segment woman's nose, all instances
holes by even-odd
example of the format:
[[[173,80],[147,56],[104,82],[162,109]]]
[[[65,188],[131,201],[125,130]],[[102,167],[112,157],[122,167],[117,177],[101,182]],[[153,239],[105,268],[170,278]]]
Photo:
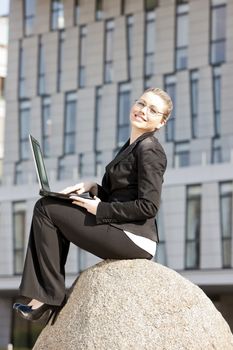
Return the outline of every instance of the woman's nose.
[[[141,107],[141,111],[145,114],[147,111],[147,106],[145,105],[142,109]]]

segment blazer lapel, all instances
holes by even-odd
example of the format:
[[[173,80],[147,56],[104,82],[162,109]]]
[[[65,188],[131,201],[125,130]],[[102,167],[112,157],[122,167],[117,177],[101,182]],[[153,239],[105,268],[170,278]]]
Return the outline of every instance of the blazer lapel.
[[[153,132],[149,132],[145,133],[140,136],[131,144],[129,144],[130,140],[130,138],[129,138],[119,151],[113,160],[106,166],[106,170],[108,171],[111,167],[115,165],[127,156],[132,151],[139,141],[143,140],[145,138],[154,134],[154,130]]]

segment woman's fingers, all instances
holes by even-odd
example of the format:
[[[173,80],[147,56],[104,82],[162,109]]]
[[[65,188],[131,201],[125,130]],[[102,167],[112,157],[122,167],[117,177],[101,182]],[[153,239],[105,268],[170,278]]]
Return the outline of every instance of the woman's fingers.
[[[61,193],[68,194],[73,192],[77,192],[76,193],[80,194],[84,192],[84,187],[83,185],[85,184],[82,183],[78,184],[77,184],[73,186],[70,186],[66,188],[59,192]]]
[[[80,206],[84,208],[89,212],[94,215],[96,215],[98,205],[101,200],[97,197],[95,195],[94,200],[87,199],[75,196],[74,197],[73,195],[69,197],[75,200],[72,201],[72,205],[73,204]]]

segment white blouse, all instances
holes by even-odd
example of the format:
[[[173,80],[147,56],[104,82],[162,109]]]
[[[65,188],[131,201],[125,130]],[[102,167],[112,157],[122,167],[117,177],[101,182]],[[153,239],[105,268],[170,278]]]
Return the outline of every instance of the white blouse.
[[[138,246],[149,253],[153,256],[155,255],[156,251],[156,246],[157,246],[156,242],[152,241],[152,240],[145,237],[139,236],[128,231],[125,231],[124,229],[124,231],[129,238]]]

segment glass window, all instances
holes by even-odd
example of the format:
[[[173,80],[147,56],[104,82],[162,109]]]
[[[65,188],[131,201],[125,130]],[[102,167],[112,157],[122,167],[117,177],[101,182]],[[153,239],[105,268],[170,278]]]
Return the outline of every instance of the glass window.
[[[214,107],[214,124],[215,136],[219,136],[221,131],[221,67],[219,66],[215,67],[213,67],[213,91],[214,97],[213,95]]]
[[[22,101],[20,104],[20,114],[19,112],[20,122],[19,124],[20,128],[20,138],[19,136],[20,145],[19,150],[20,148],[20,159],[23,160],[29,159],[29,141],[28,136],[30,132],[30,102],[28,101]]]
[[[185,267],[188,269],[195,269],[199,268],[200,243],[201,216],[201,185],[192,185],[187,187],[187,192],[186,215],[186,238],[185,242],[186,246]]]
[[[25,98],[26,96],[26,83],[25,66],[25,52],[23,47],[22,46],[22,42],[20,43],[19,60],[19,84],[18,89],[19,87],[18,95],[19,93],[19,98]]]
[[[65,162],[63,157],[59,157],[58,160],[58,180],[64,180],[65,178]]]
[[[214,137],[212,140],[212,163],[221,163],[222,161],[222,156],[221,139],[218,137]]]
[[[173,109],[168,121],[165,126],[165,130],[166,140],[167,142],[176,140],[175,139],[175,125],[176,105],[176,77],[173,75],[167,75],[165,78],[165,90],[169,95],[171,98],[173,102]]]
[[[74,24],[77,25],[79,24],[80,16],[80,0],[75,0],[75,4],[74,17]]]
[[[120,13],[121,15],[125,15],[125,0],[121,0],[120,3]]]
[[[105,83],[109,83],[113,81],[113,50],[114,30],[114,21],[112,20],[110,20],[106,22],[105,35],[105,60],[104,79]]]
[[[85,270],[87,266],[86,265],[86,251],[78,247],[77,249],[78,257],[78,272],[80,273]]]
[[[96,97],[95,116],[95,143],[94,141],[95,146],[95,150],[100,150],[100,141],[101,143],[100,134],[100,128],[102,112],[102,101],[103,91],[102,87],[97,87],[96,90]]]
[[[5,77],[0,77],[0,101],[1,99],[1,98],[5,97]]]
[[[22,163],[20,161],[15,163],[15,173],[14,184],[23,184],[24,182],[24,176],[22,167]]]
[[[167,265],[167,257],[166,250],[165,233],[164,222],[163,207],[163,203],[161,202],[160,206],[156,220],[157,220],[157,223],[159,235],[159,244],[157,244],[156,253],[155,257],[154,258],[155,261],[163,265]]]
[[[83,177],[84,173],[83,175],[84,171],[84,155],[83,153],[79,153],[78,158],[79,156],[78,163],[78,176],[79,178]]]
[[[126,20],[127,30],[127,51],[128,69],[128,79],[130,80],[132,76],[132,66],[133,48],[133,26],[134,20],[132,15],[128,15]]]
[[[145,3],[145,11],[151,11],[156,10],[154,9],[158,6],[158,2],[160,1],[156,0],[145,0],[144,5]]]
[[[57,84],[57,90],[60,91],[61,89],[62,79],[62,75],[64,64],[64,48],[65,36],[65,32],[64,30],[59,31],[58,41],[59,39],[58,48],[59,53],[58,58],[58,63]]]
[[[63,29],[64,27],[64,5],[63,0],[52,0],[52,5],[51,3],[52,8],[51,25],[51,29],[54,30],[59,29]]]
[[[42,144],[43,154],[45,157],[49,157],[50,156],[51,146],[51,126],[52,122],[51,117],[51,102],[50,97],[44,97],[42,100]]]
[[[95,176],[100,177],[103,175],[103,155],[102,151],[97,151],[96,154],[96,163]]]
[[[86,53],[86,49],[87,27],[85,26],[81,26],[80,29],[80,41],[79,60],[79,87],[81,88],[85,86],[86,74],[85,74],[86,69],[85,66],[87,57]]]
[[[211,64],[217,64],[221,63],[225,61],[226,41],[226,6],[227,5],[224,4],[215,6],[212,7],[211,16],[211,44],[210,42],[211,48],[211,54],[210,61],[211,59]]]
[[[102,102],[103,90],[101,86],[100,86],[96,88],[96,97],[95,116],[95,129],[94,142],[95,162],[95,176],[101,176],[103,163],[102,160],[101,140],[100,128],[101,124],[102,110]]]
[[[13,250],[14,262],[14,274],[21,274],[23,270],[24,256],[24,249],[25,235],[26,207],[25,202],[21,201],[23,202],[13,202],[13,240],[14,244],[13,246],[14,252]]]
[[[223,268],[231,268],[232,266],[232,202],[233,188],[233,184],[231,181],[229,182],[220,183],[220,215],[222,243],[222,260]]]
[[[4,157],[0,156],[0,186],[2,184],[3,176],[3,158]]]
[[[65,169],[65,161],[63,157],[59,157],[58,160],[58,180],[64,180],[66,178]]]
[[[117,129],[118,131],[118,135],[117,146],[119,147],[123,145],[128,138],[129,136],[129,114],[131,106],[131,88],[129,83],[123,83],[119,85],[118,102],[118,125]]]
[[[96,0],[96,20],[102,20],[104,16],[103,5],[103,0]]]
[[[176,65],[176,69],[178,70],[187,68],[187,62],[188,56],[187,58],[188,50],[188,42],[189,30],[188,17],[189,5],[187,4],[179,4],[178,6],[177,4],[176,15]]]
[[[146,20],[145,41],[145,53],[144,57],[145,61],[144,63],[145,67],[145,71],[144,76],[145,74],[145,79],[147,79],[153,75],[154,75],[154,65],[155,45],[156,40],[155,33],[155,13],[154,11],[152,12],[147,12],[146,15]]]
[[[175,163],[177,167],[182,167],[189,166],[190,164],[190,155],[189,146],[189,142],[180,142],[175,144]]]
[[[38,94],[41,95],[45,94],[46,93],[46,89],[45,72],[45,57],[44,46],[41,39],[41,35],[39,38],[39,61],[38,78]]]
[[[77,96],[76,92],[71,92],[66,94],[65,115],[65,120],[64,141],[64,154],[70,154],[75,153],[75,145],[76,125],[76,104]]]
[[[198,136],[198,100],[199,94],[198,90],[199,84],[199,75],[197,70],[194,70],[190,72],[191,88],[191,121],[192,133],[192,137],[195,138]]]
[[[24,0],[24,32],[26,36],[33,34],[34,30],[35,14],[36,5],[36,1],[34,0]]]

